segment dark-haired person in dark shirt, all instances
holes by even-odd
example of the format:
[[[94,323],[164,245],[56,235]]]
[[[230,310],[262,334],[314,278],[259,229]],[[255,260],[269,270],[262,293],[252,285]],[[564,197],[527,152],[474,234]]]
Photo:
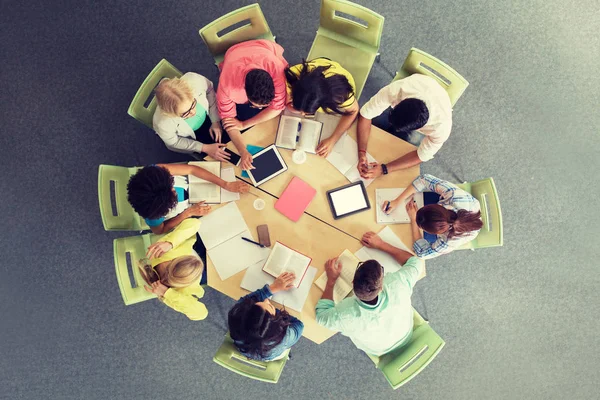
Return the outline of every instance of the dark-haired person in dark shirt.
[[[359,159],[358,170],[363,178],[372,179],[394,171],[411,167],[432,159],[448,138],[452,127],[452,108],[449,96],[444,88],[433,78],[419,74],[414,74],[406,78],[391,83],[383,88],[361,108],[357,129],[358,155]],[[387,164],[368,163],[366,152],[372,124],[419,147]]]
[[[202,202],[191,205],[188,200],[188,175],[192,175],[215,184],[231,192],[245,193],[250,188],[243,181],[227,182],[208,171],[197,166],[185,164],[157,164],[142,168],[130,178],[127,188],[129,202],[133,208],[145,221],[155,234],[162,234],[170,231],[186,218],[203,216],[210,212],[211,207]]]

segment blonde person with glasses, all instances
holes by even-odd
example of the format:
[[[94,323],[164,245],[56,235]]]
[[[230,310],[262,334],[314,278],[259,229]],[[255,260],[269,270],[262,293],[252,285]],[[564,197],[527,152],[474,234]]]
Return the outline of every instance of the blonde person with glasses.
[[[211,81],[200,75],[189,71],[180,78],[163,79],[155,89],[157,107],[153,117],[153,126],[156,132],[170,150],[183,153],[205,153],[219,161],[229,161],[229,156],[224,150],[225,145],[223,141],[228,141],[228,137],[224,137],[216,102],[215,90]]]
[[[191,320],[202,320],[207,317],[208,312],[204,304],[198,301],[204,294],[204,289],[199,285],[205,282],[206,275],[204,264],[194,249],[196,242],[196,235],[201,222],[197,219],[190,218],[182,222],[170,233],[161,237],[158,241],[149,247],[145,259],[139,260],[139,268],[142,276],[150,286],[144,286],[147,291],[156,294],[160,301],[176,311],[183,313]]]

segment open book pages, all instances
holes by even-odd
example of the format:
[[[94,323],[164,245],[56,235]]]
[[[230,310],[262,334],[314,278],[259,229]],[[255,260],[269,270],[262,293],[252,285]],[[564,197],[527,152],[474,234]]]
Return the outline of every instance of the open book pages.
[[[272,300],[288,308],[301,312],[307,299],[312,283],[317,272],[317,268],[309,267],[302,282],[298,288],[292,288],[288,290],[278,292],[273,295]],[[266,284],[270,284],[274,282],[275,278],[262,270],[265,261],[254,264],[248,268],[240,285],[242,288],[252,292],[263,287]]]
[[[295,274],[295,280],[292,284],[298,288],[312,259],[278,242],[276,242],[263,268],[264,271],[275,277],[277,277],[284,272],[291,272]]]
[[[363,247],[353,254],[362,262],[372,259],[377,260],[384,268],[384,272],[385,274],[397,271],[403,266],[395,260],[392,256],[385,252],[371,248]],[[392,231],[390,227],[386,227],[378,233],[379,237],[385,242],[395,247],[399,248],[412,254],[415,253],[407,247],[396,234]]]
[[[399,206],[389,214],[385,213],[382,207],[385,201],[391,201],[395,199],[404,192],[405,188],[385,188],[381,189],[376,189],[376,208],[377,222],[380,224],[410,223],[410,219],[406,210],[406,205],[408,201],[415,200],[419,209],[423,207],[423,193],[419,192],[408,198],[404,203]]]
[[[189,197],[190,203],[197,203],[203,201],[207,203],[216,204],[221,203],[221,193],[220,188],[218,185],[192,175],[188,175],[189,189]],[[199,162],[189,162],[188,164],[202,168],[219,177],[220,177],[220,161],[201,161]]]
[[[337,169],[351,182],[363,181],[366,188],[374,179],[365,179],[361,177],[357,168],[358,164],[358,146],[355,140],[350,137],[345,133],[338,141],[331,152],[326,159]],[[367,153],[368,162],[371,163],[377,162],[371,154]]]
[[[291,149],[298,149],[315,154],[320,138],[322,123],[314,120],[285,115],[283,115],[280,120],[276,138],[276,146]]]
[[[353,289],[353,281],[355,272],[360,261],[356,256],[346,249],[338,257],[338,262],[340,262],[342,266],[341,274],[334,287],[334,302],[337,303],[346,298]],[[321,290],[325,290],[327,279],[326,271],[314,282]]]
[[[221,203],[225,203],[233,201],[236,201],[240,199],[240,193],[232,192],[225,190],[227,189],[220,188],[221,192]],[[229,182],[236,182],[235,172],[233,166],[228,168],[223,168],[221,171],[221,177],[224,181]]]

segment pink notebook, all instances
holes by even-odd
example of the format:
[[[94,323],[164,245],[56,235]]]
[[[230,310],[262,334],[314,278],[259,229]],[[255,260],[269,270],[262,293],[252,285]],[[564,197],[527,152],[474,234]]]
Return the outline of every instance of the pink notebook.
[[[275,208],[284,215],[296,223],[308,206],[316,194],[316,190],[302,180],[297,177],[294,177],[275,204]]]

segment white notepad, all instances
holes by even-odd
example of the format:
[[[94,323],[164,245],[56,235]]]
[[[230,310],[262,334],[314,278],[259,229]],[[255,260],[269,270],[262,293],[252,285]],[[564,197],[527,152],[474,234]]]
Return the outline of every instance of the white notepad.
[[[410,219],[406,210],[406,204],[408,200],[413,200],[409,197],[403,204],[398,206],[392,213],[388,214],[384,212],[382,207],[384,202],[396,199],[399,195],[405,191],[405,188],[385,188],[383,189],[376,189],[376,201],[377,209],[376,207],[377,222],[380,224],[410,223]],[[411,196],[417,203],[418,208],[423,208],[423,193],[419,192]]]
[[[357,168],[358,164],[358,146],[355,140],[350,137],[345,133],[338,141],[326,159],[351,182],[363,181],[366,188],[374,179],[365,179],[361,177]],[[367,153],[367,158],[369,163],[377,162],[373,156],[369,153]]]
[[[299,287],[291,289],[287,291],[282,291],[274,294],[272,300],[287,307],[296,311],[301,312],[308,295],[317,271],[315,267],[309,267]],[[270,284],[274,282],[275,278],[262,270],[264,262],[261,261],[248,268],[241,283],[241,287],[251,292],[261,288],[266,284]]]
[[[241,236],[257,241],[252,235],[236,204],[232,202],[210,213],[202,218],[202,222],[198,231],[207,250],[207,254],[213,263],[221,280],[225,280],[259,261],[263,261],[268,257],[270,250],[242,240]]]
[[[236,201],[240,199],[240,193],[232,192],[226,190],[221,187],[221,203],[225,203],[233,201]],[[221,177],[224,181],[229,182],[235,182],[236,180],[234,169],[232,166],[228,168],[223,168],[221,171]]]
[[[334,287],[333,299],[335,303],[338,303],[348,296],[348,295],[353,289],[353,280],[358,264],[361,261],[347,249],[338,256],[338,261],[343,266],[339,277]],[[327,275],[324,271],[321,276],[315,281],[316,286],[324,291],[327,283]]]
[[[372,259],[377,260],[384,268],[384,274],[397,271],[402,267],[392,256],[387,253],[380,250],[364,247],[363,247],[353,254],[362,262]],[[385,242],[393,246],[414,254],[414,252],[406,246],[396,234],[392,231],[390,227],[386,227],[378,233],[379,237]]]

